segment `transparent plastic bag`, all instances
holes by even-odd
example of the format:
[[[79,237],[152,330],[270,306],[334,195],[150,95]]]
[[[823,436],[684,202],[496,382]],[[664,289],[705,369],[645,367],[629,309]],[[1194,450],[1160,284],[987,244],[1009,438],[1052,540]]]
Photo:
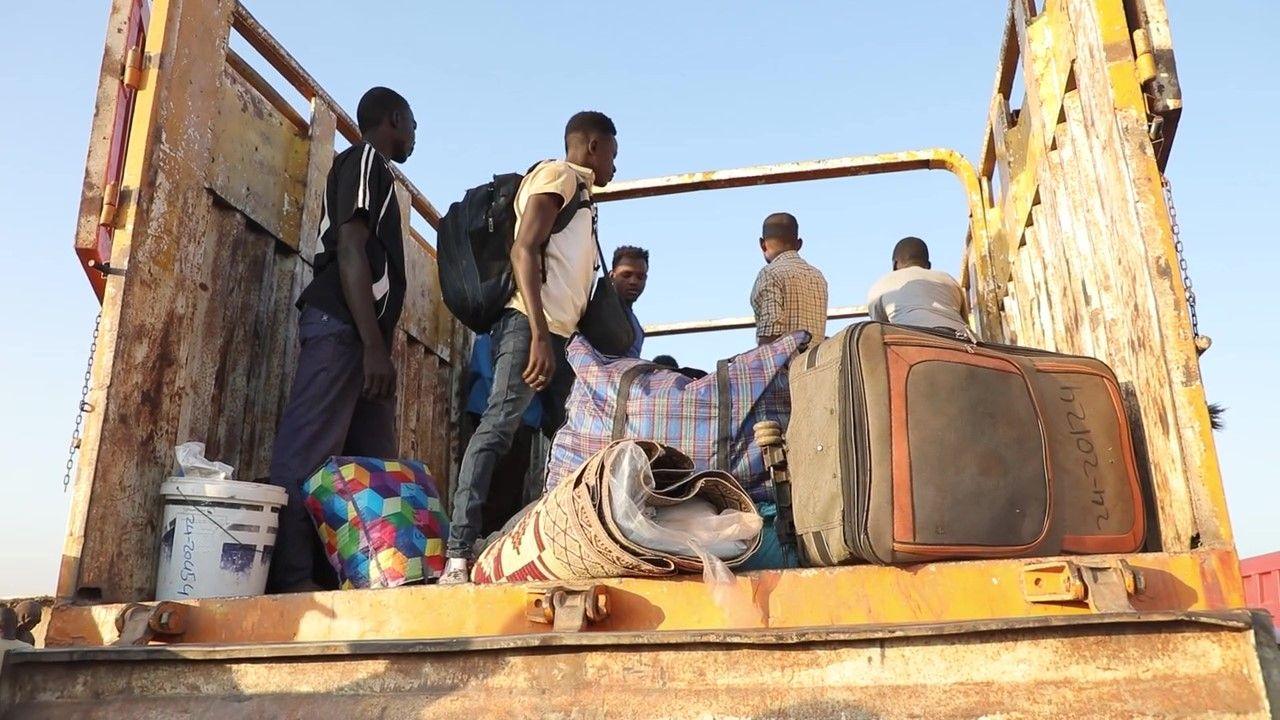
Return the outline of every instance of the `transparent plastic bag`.
[[[648,549],[688,557],[697,557],[703,564],[705,582],[718,586],[732,583],[735,577],[724,561],[743,554],[762,531],[763,519],[756,513],[728,510],[717,513],[712,504],[700,498],[694,498],[674,506],[653,507],[645,499],[655,488],[654,478],[646,454],[636,443],[627,442],[619,445],[608,466],[606,479],[611,489],[611,508],[615,522],[628,540]]]
[[[224,463],[208,460],[204,455],[206,447],[203,442],[187,442],[175,447],[175,453],[180,470],[181,476],[186,477],[213,480],[233,480],[234,468]]]

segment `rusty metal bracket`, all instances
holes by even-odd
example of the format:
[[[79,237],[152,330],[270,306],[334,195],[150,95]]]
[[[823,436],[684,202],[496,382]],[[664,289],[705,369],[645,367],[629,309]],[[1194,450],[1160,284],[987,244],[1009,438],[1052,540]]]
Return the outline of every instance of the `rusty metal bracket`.
[[[122,84],[132,90],[138,90],[140,86],[143,66],[143,49],[140,44],[129,48],[126,54],[122,70]]]
[[[99,225],[114,228],[118,209],[120,192],[120,187],[118,182],[109,182],[104,186],[103,196],[99,220]]]
[[[1085,602],[1095,613],[1134,612],[1130,597],[1144,590],[1143,577],[1126,561],[1122,559],[1108,562],[1087,562],[1064,560],[1029,565],[1022,570],[1022,593],[1029,603],[1072,603]]]
[[[572,587],[558,586],[530,590],[528,595],[527,618],[534,622],[551,625],[555,632],[577,632],[608,617],[609,607],[607,588],[602,585],[592,585],[587,587]]]
[[[186,629],[187,606],[176,602],[161,601],[153,606],[141,604],[130,604],[123,608],[117,615],[115,623],[120,635],[111,645],[118,646],[137,646],[146,645],[158,635],[171,636],[181,635]]]
[[[1152,42],[1148,32],[1144,27],[1133,30],[1132,39],[1135,54],[1137,78],[1140,84],[1145,84],[1157,78],[1158,72],[1153,52]]]

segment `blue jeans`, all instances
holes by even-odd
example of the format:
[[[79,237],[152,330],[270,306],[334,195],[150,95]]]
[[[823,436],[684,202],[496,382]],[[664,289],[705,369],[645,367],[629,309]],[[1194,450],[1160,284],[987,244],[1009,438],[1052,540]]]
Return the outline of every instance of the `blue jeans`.
[[[447,553],[449,558],[472,558],[474,544],[481,530],[483,506],[489,493],[495,469],[510,449],[525,412],[536,393],[522,378],[529,359],[531,326],[527,316],[508,308],[491,329],[494,357],[494,379],[486,407],[464,453],[454,494]],[[543,391],[544,429],[553,433],[563,422],[565,405],[574,377],[565,355],[566,339],[552,335],[552,344],[556,359],[556,369],[548,388]]]
[[[800,567],[797,548],[794,544],[782,542],[777,533],[775,524],[777,513],[777,505],[769,502],[758,503],[758,510],[764,519],[761,546],[750,558],[736,569],[742,571],[795,568]]]

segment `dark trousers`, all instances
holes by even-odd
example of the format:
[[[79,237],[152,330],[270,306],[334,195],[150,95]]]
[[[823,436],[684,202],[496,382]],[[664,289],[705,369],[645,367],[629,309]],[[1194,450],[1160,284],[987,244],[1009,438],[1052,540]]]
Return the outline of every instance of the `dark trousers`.
[[[524,413],[535,395],[534,389],[524,382],[522,375],[528,363],[531,328],[528,318],[519,312],[508,308],[491,330],[494,359],[494,380],[486,408],[464,454],[454,495],[447,554],[451,558],[471,558],[475,542],[481,530],[483,504],[488,497],[496,466],[510,450]],[[563,424],[565,417],[565,403],[575,378],[565,356],[566,339],[552,335],[552,342],[557,364],[552,380],[543,393],[544,432],[551,434]]]
[[[268,586],[269,593],[285,591],[311,580],[325,587],[337,588],[337,577],[325,558],[320,539],[304,506],[301,486],[321,464],[334,455],[394,458],[397,452],[394,399],[373,401],[363,397],[363,348],[356,328],[321,311],[309,307],[301,313],[299,330],[300,346],[296,376],[278,428],[271,461],[270,482],[287,490],[289,503],[280,511],[280,525],[272,557]]]

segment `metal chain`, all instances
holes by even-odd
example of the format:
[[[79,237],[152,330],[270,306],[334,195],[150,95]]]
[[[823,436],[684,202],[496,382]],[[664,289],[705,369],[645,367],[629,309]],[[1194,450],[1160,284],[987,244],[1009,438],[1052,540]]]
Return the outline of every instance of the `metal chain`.
[[[64,493],[68,491],[77,454],[81,445],[81,430],[85,413],[93,411],[93,407],[87,400],[90,389],[93,363],[96,352],[102,315],[99,311],[95,321],[81,396],[70,441],[63,482]]]
[[[1162,173],[1161,178],[1167,209],[1169,214],[1176,253],[1185,291],[1185,299],[1188,307],[1193,337],[1199,347],[1201,342],[1198,324],[1197,301],[1184,252],[1184,243],[1180,236],[1180,229],[1170,181]]]

